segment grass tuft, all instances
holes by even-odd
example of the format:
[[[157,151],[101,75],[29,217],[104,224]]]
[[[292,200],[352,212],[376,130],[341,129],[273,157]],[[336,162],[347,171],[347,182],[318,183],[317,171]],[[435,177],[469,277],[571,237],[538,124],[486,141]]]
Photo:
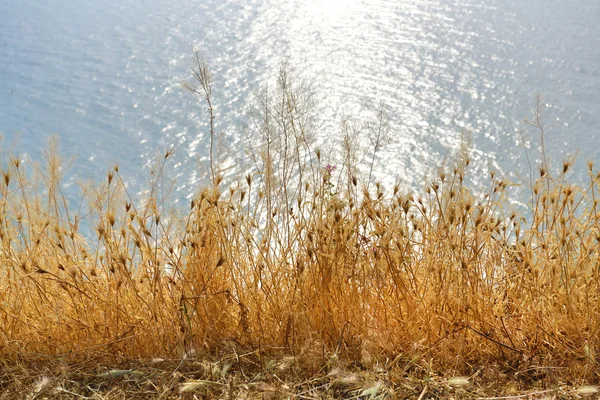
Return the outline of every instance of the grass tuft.
[[[166,167],[171,151],[159,160],[143,200],[129,195],[117,165],[102,182],[84,182],[76,208],[72,208],[60,187],[65,168],[56,140],[51,142],[39,165],[24,163],[18,155],[2,154],[0,199],[0,353],[7,364],[1,386],[26,388],[33,398],[53,385],[58,397],[72,393],[88,397],[122,384],[141,393],[200,392],[232,396],[314,396],[318,393],[351,398],[387,398],[393,396],[442,396],[461,389],[468,396],[478,394],[477,382],[512,382],[518,391],[537,381],[540,394],[563,390],[565,380],[581,387],[564,393],[586,395],[599,381],[596,351],[600,346],[600,222],[597,197],[600,175],[589,162],[589,181],[578,185],[567,179],[574,160],[566,160],[555,173],[544,154],[537,179],[531,173],[529,210],[521,215],[510,206],[511,182],[492,173],[484,194],[468,186],[470,157],[467,148],[417,193],[396,185],[392,190],[373,180],[373,165],[387,134],[384,116],[366,127],[373,148],[361,166],[356,125],[344,122],[339,152],[321,151],[314,143],[313,98],[295,87],[283,69],[275,91],[261,96],[247,134],[257,139],[247,149],[253,168],[225,188],[224,170],[211,143],[210,184],[198,191],[188,210],[169,206],[170,184]],[[198,57],[197,85],[187,85],[207,102],[212,127],[211,76]],[[33,362],[55,369],[37,371],[43,378],[28,381],[18,369]],[[101,372],[75,372],[90,364],[107,366]],[[166,377],[155,372],[162,364],[176,372]],[[74,388],[69,373],[79,376],[86,384]],[[296,383],[278,377],[298,376]]]

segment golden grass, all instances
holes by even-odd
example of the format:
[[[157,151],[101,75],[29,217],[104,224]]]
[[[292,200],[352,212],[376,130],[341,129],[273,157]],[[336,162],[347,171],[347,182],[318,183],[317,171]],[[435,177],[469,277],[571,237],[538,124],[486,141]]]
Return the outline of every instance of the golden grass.
[[[167,152],[154,171],[147,197],[138,201],[128,194],[117,166],[109,171],[105,181],[82,185],[80,203],[73,209],[62,193],[60,184],[64,166],[54,141],[38,167],[23,164],[18,156],[3,154],[0,187],[0,351],[8,366],[46,358],[68,363],[93,361],[105,365],[160,358],[170,360],[230,360],[238,372],[249,359],[255,372],[268,374],[286,364],[301,365],[303,379],[325,375],[328,389],[351,387],[356,398],[369,389],[380,396],[394,385],[377,374],[366,380],[349,372],[332,377],[339,364],[370,371],[400,371],[397,376],[407,376],[422,368],[433,389],[436,373],[448,375],[444,385],[465,381],[461,374],[477,376],[492,367],[516,379],[566,379],[583,384],[597,384],[600,314],[599,259],[600,227],[597,194],[600,176],[589,163],[589,183],[576,186],[566,178],[572,162],[566,161],[557,174],[551,174],[544,156],[537,179],[531,181],[531,208],[525,218],[509,207],[508,181],[491,174],[488,192],[478,195],[466,184],[470,161],[467,150],[449,167],[441,170],[417,196],[398,187],[388,190],[361,177],[352,124],[343,124],[340,156],[334,169],[313,146],[310,135],[310,96],[297,92],[283,70],[275,95],[262,97],[249,132],[257,139],[250,152],[255,170],[226,189],[211,146],[210,184],[196,195],[187,210],[169,205],[169,184],[165,166],[172,152]],[[194,376],[187,390],[220,387],[230,381]],[[383,136],[382,123],[375,123],[371,132],[375,154]],[[203,85],[187,87],[210,99],[209,73]],[[96,235],[92,241],[81,226],[92,226]],[[212,106],[209,101],[212,143]]]

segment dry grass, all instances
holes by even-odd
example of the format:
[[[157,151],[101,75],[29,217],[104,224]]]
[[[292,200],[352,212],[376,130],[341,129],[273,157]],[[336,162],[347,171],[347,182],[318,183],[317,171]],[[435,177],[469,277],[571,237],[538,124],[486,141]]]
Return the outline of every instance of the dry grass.
[[[64,165],[53,142],[39,167],[24,164],[18,156],[3,154],[0,187],[0,348],[3,361],[0,389],[6,394],[18,389],[35,399],[51,389],[57,398],[187,397],[187,391],[209,397],[291,397],[298,398],[475,397],[500,391],[492,382],[505,382],[504,392],[533,393],[529,398],[583,396],[573,387],[599,383],[596,349],[600,347],[600,225],[596,195],[600,177],[589,164],[589,183],[575,186],[566,179],[572,162],[568,161],[553,175],[545,158],[531,182],[531,208],[525,218],[509,208],[509,182],[492,174],[488,192],[478,195],[465,184],[470,162],[467,149],[417,195],[395,187],[390,190],[370,181],[372,166],[385,134],[383,116],[368,129],[373,147],[363,180],[356,145],[356,125],[342,123],[341,149],[334,168],[314,146],[311,131],[311,96],[296,90],[283,69],[275,92],[261,96],[248,133],[255,139],[249,149],[254,171],[225,189],[212,143],[214,139],[210,76],[198,58],[198,86],[187,86],[207,99],[211,123],[210,185],[199,191],[187,210],[169,206],[170,185],[164,168],[172,152],[166,152],[156,167],[145,200],[135,200],[128,194],[117,166],[109,171],[105,182],[82,184],[80,205],[71,208],[60,188]],[[94,240],[85,235],[83,226],[93,226]],[[469,382],[454,377],[469,376]]]
[[[515,373],[502,372],[494,365],[484,366],[469,376],[442,376],[431,370],[431,365],[407,361],[384,364],[368,369],[336,361],[334,366],[327,364],[316,370],[301,360],[290,356],[270,359],[266,366],[259,367],[257,355],[235,353],[230,350],[222,349],[219,359],[210,358],[181,360],[158,359],[124,363],[118,369],[112,364],[98,364],[91,360],[75,364],[57,360],[29,360],[6,368],[0,376],[0,399],[85,399],[106,400],[129,399],[191,399],[210,398],[233,399],[376,399],[398,398],[429,399],[579,399],[597,396],[599,388],[559,379],[560,374],[533,381],[526,370]]]

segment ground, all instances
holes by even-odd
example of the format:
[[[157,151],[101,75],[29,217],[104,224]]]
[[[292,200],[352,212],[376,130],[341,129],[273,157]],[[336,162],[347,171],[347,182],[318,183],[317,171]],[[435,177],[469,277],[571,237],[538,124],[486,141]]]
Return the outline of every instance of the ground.
[[[387,365],[376,363],[367,367],[330,359],[320,364],[287,356],[276,360],[265,360],[261,366],[258,358],[239,355],[217,360],[191,358],[180,360],[157,359],[133,362],[125,361],[110,365],[91,359],[74,363],[58,359],[16,360],[3,362],[0,379],[0,399],[89,399],[106,400],[129,399],[386,399],[565,399],[598,398],[598,391],[596,387],[560,379],[560,368],[531,368],[520,370],[510,370],[491,365],[476,367],[470,376],[432,373],[429,365],[398,360]]]

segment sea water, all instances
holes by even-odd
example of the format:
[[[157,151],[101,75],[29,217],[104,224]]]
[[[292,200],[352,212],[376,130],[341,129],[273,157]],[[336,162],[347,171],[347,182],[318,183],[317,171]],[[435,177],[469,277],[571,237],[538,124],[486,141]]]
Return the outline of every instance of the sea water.
[[[389,186],[398,180],[410,188],[418,188],[443,160],[457,151],[465,134],[471,136],[474,177],[484,181],[489,170],[496,170],[516,181],[526,179],[528,172],[521,136],[530,141],[529,153],[535,164],[540,134],[523,121],[532,118],[538,94],[542,99],[546,152],[557,160],[579,151],[578,175],[585,176],[585,160],[597,160],[600,144],[600,2],[596,0],[378,0],[250,0],[122,1],[23,0],[2,2],[0,6],[0,130],[5,136],[4,149],[14,147],[24,159],[37,159],[49,135],[59,135],[64,155],[73,161],[65,186],[68,194],[80,177],[104,178],[107,170],[117,164],[132,193],[144,189],[156,157],[174,147],[175,153],[166,170],[175,181],[175,200],[192,197],[206,178],[209,144],[206,105],[181,89],[181,83],[190,78],[193,47],[198,47],[213,73],[217,136],[230,164],[243,164],[249,113],[256,96],[267,83],[273,87],[279,66],[286,61],[297,80],[306,83],[317,100],[315,134],[324,147],[337,138],[341,119],[350,118],[360,126],[374,118],[380,108],[386,111],[390,141],[379,150],[374,175]],[[327,163],[341,162],[334,152],[327,152]]]

